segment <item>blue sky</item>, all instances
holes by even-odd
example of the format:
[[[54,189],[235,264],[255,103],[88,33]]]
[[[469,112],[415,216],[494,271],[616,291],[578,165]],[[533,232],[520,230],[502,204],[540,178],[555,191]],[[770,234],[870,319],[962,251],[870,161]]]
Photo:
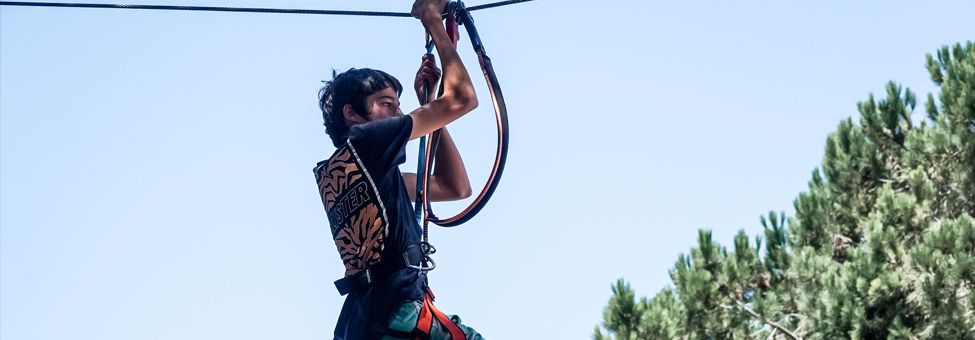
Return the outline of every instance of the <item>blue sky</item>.
[[[316,106],[317,90],[332,68],[369,67],[383,69],[410,84],[423,51],[423,28],[413,19],[0,7],[0,339],[329,339],[342,300],[331,284],[343,274],[311,173],[312,166],[333,152]],[[737,229],[759,233],[758,217],[771,210],[792,213],[791,203],[821,159],[823,142],[841,119],[856,115],[856,103],[892,79],[924,95],[935,90],[924,68],[924,53],[975,37],[971,1],[684,2],[539,0],[531,3],[473,13],[483,40],[499,75],[511,116],[511,152],[505,176],[491,204],[475,220],[459,228],[431,230],[439,268],[429,276],[440,306],[494,339],[585,339],[599,321],[613,281],[624,276],[641,295],[651,295],[669,284],[668,272],[679,254],[694,244],[698,228],[712,228],[718,241],[728,245]],[[492,116],[486,104],[450,127],[477,188],[487,175],[495,143]],[[410,1],[199,1],[178,4],[409,11]],[[462,39],[462,54],[477,81],[476,60]],[[438,211],[457,211],[459,204],[441,204]],[[416,98],[408,92],[403,105],[415,108]]]

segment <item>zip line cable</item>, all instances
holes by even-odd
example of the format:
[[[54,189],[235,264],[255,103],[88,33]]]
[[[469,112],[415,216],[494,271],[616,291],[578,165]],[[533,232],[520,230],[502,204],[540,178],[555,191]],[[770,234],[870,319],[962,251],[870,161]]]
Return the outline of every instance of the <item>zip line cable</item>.
[[[493,3],[486,4],[468,7],[466,8],[467,12],[490,8],[504,6],[519,3],[532,1],[534,0],[509,0],[507,1],[501,1]]]
[[[337,10],[295,9],[265,8],[248,8],[234,7],[200,6],[155,5],[112,4],[94,3],[74,3],[40,2],[0,1],[0,6],[43,7],[68,8],[111,9],[167,10],[172,11],[194,11],[217,12],[256,13],[297,14],[332,15],[391,17],[412,17],[411,13],[393,12],[369,11]],[[535,0],[507,0],[467,8],[468,11],[473,11],[531,1]]]

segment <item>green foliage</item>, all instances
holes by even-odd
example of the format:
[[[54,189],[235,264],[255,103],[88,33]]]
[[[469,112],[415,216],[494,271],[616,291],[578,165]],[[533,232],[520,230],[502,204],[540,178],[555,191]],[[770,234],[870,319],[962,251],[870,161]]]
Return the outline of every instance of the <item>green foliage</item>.
[[[925,59],[932,80],[941,88],[937,98],[929,93],[925,104],[926,119],[917,124],[911,119],[918,102],[914,92],[890,81],[882,98],[869,97],[857,105],[860,120],[846,119],[827,137],[821,169],[814,170],[807,190],[794,199],[795,217],[772,213],[759,219],[765,233],[751,240],[743,231],[737,234],[730,250],[712,240],[710,231],[700,230],[697,245],[687,254],[680,255],[670,273],[674,286],[637,302],[635,293],[622,278],[614,285],[601,327],[595,329],[595,339],[740,339],[744,338],[813,339],[975,339],[975,192],[975,44],[970,42],[942,48]]]

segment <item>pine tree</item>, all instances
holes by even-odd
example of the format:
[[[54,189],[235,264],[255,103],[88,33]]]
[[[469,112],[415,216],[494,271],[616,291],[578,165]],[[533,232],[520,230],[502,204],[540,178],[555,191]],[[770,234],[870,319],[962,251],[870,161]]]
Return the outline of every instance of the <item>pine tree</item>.
[[[887,83],[885,95],[879,99],[872,95],[858,104],[859,122],[846,118],[827,139],[821,168],[814,170],[807,190],[794,199],[795,216],[771,213],[759,219],[765,233],[752,240],[742,231],[737,234],[731,251],[712,240],[710,231],[700,230],[696,247],[679,256],[670,274],[674,284],[651,297],[636,300],[636,294],[622,278],[614,285],[601,327],[596,327],[594,339],[730,339],[753,338],[801,339],[975,339],[975,167],[975,44],[969,42],[939,49],[935,55],[926,55],[926,64],[932,80],[940,89],[937,100],[929,93],[925,104],[926,118],[918,124],[911,119],[917,103],[915,93],[893,82]]]

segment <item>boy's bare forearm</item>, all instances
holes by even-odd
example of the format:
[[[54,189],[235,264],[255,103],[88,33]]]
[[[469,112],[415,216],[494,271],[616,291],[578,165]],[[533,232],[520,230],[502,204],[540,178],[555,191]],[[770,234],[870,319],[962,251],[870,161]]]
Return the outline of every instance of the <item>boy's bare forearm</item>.
[[[446,100],[455,101],[451,104],[462,104],[467,107],[472,107],[477,105],[477,100],[471,79],[458,54],[454,45],[449,38],[443,26],[442,21],[439,17],[428,16],[422,19],[423,24],[436,46],[441,61],[444,78],[442,99]]]
[[[441,138],[437,150],[435,167],[433,171],[431,180],[435,180],[440,190],[443,197],[430,197],[435,200],[446,200],[467,198],[471,195],[472,191],[467,171],[460,153],[447,130],[445,128],[441,130]]]
[[[442,21],[442,12],[447,0],[416,0],[412,13],[416,17],[421,19],[422,23],[436,46],[442,64],[443,74],[442,96],[409,113],[413,116],[413,128],[409,139],[415,139],[431,133],[458,119],[478,106],[477,99],[471,79],[444,27]]]

